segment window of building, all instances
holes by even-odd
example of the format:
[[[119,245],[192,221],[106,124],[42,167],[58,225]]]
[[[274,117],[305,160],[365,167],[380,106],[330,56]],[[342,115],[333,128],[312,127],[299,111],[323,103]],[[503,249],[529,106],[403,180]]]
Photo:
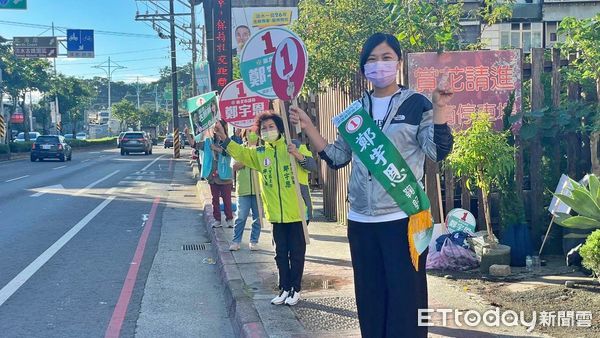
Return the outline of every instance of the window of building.
[[[500,35],[500,48],[504,49],[509,48],[522,48],[524,52],[530,52],[532,48],[537,48],[542,47],[542,23],[511,23],[510,26],[504,24],[501,28]]]
[[[550,41],[552,42],[556,42],[557,40],[557,33],[550,33]]]

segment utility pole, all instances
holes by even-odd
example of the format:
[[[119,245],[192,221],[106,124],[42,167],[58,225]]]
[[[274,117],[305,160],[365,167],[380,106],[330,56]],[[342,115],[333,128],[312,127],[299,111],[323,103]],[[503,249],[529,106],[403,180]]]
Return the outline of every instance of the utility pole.
[[[196,72],[197,52],[197,43],[196,26],[195,17],[196,19],[195,10],[195,0],[190,0],[191,14],[191,32],[192,37],[191,41],[192,47],[192,68],[191,72],[192,78],[192,96],[198,95],[197,86]]]
[[[139,111],[140,107],[140,90],[139,79],[139,75],[136,79],[136,88],[137,104],[137,108]]]
[[[170,33],[171,62],[172,97],[172,103],[173,107],[172,112],[173,123],[174,143],[173,147],[174,153],[174,158],[180,158],[180,145],[183,140],[180,140],[179,128],[178,99],[177,75],[176,54],[175,20],[174,11],[174,0],[169,0]]]
[[[61,133],[61,127],[62,129],[61,121],[62,119],[60,113],[58,97],[58,93],[56,93],[55,96],[55,100],[54,104],[55,108],[54,113],[55,115],[53,119],[51,116],[51,120],[54,124],[53,129],[55,129],[57,134]],[[56,58],[53,58],[54,71],[54,75],[56,79],[57,73]],[[52,21],[52,36],[55,36],[54,28],[54,24]]]
[[[108,89],[107,87],[108,93],[108,103],[109,119],[112,118],[111,99],[111,84],[112,74],[117,70],[127,68],[125,67],[117,64],[113,62],[111,64],[111,60],[109,55],[106,67],[104,64],[107,62],[91,67],[104,70],[107,75],[108,81]],[[113,68],[112,64],[116,65]]]
[[[155,112],[158,112],[159,110],[158,93],[158,84],[155,84]]]

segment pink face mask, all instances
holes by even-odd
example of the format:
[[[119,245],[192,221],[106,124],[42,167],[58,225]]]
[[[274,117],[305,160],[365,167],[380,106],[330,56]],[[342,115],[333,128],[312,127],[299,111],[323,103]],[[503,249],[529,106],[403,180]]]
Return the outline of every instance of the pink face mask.
[[[365,75],[368,80],[377,88],[384,88],[390,85],[396,81],[396,78],[398,61],[377,61],[375,62],[367,63],[364,65]]]

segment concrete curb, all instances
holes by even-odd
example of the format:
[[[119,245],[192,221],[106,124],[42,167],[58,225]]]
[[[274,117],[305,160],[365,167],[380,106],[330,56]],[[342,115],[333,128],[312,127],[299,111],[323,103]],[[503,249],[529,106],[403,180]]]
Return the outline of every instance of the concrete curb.
[[[196,186],[197,190],[197,195],[204,205],[203,210],[203,220],[212,242],[216,255],[216,261],[220,274],[221,278],[225,285],[224,294],[225,299],[232,326],[236,337],[249,338],[265,338],[269,337],[260,318],[258,311],[254,305],[252,298],[247,294],[244,288],[245,284],[243,280],[239,269],[232,254],[229,250],[229,242],[222,228],[212,228],[211,224],[214,219],[212,215],[212,204],[203,196],[211,196],[206,186],[208,184],[203,182],[198,182]]]

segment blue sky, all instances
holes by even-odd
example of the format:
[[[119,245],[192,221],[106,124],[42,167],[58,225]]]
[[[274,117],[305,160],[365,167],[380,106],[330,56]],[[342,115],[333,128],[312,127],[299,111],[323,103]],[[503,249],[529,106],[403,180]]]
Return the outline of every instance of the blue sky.
[[[95,58],[68,58],[64,56],[57,57],[57,70],[62,73],[79,77],[88,78],[95,76],[107,76],[103,70],[92,68],[93,65],[106,64],[110,55],[111,61],[128,68],[114,71],[112,80],[117,81],[135,82],[137,77],[143,82],[149,82],[158,79],[159,69],[165,66],[170,66],[169,51],[170,39],[160,39],[149,22],[135,21],[136,9],[143,15],[147,9],[153,14],[157,7],[148,1],[124,0],[27,0],[28,10],[0,10],[0,36],[7,38],[18,36],[52,36],[50,28],[36,25],[50,26],[54,21],[54,25],[61,28],[55,29],[55,36],[65,37],[66,33],[65,28],[78,29],[95,29]],[[177,56],[178,66],[191,61],[191,51],[178,44]],[[203,21],[202,5],[196,7],[197,25],[201,25]],[[189,24],[189,16],[176,18],[179,25]],[[176,12],[188,11],[176,1]],[[168,9],[168,1],[153,1]],[[168,28],[168,22],[162,22],[163,27]],[[184,37],[183,33],[178,30],[177,36]],[[61,47],[59,53],[66,53],[65,49]],[[198,32],[199,40],[202,33]],[[127,34],[114,34],[115,32]]]

